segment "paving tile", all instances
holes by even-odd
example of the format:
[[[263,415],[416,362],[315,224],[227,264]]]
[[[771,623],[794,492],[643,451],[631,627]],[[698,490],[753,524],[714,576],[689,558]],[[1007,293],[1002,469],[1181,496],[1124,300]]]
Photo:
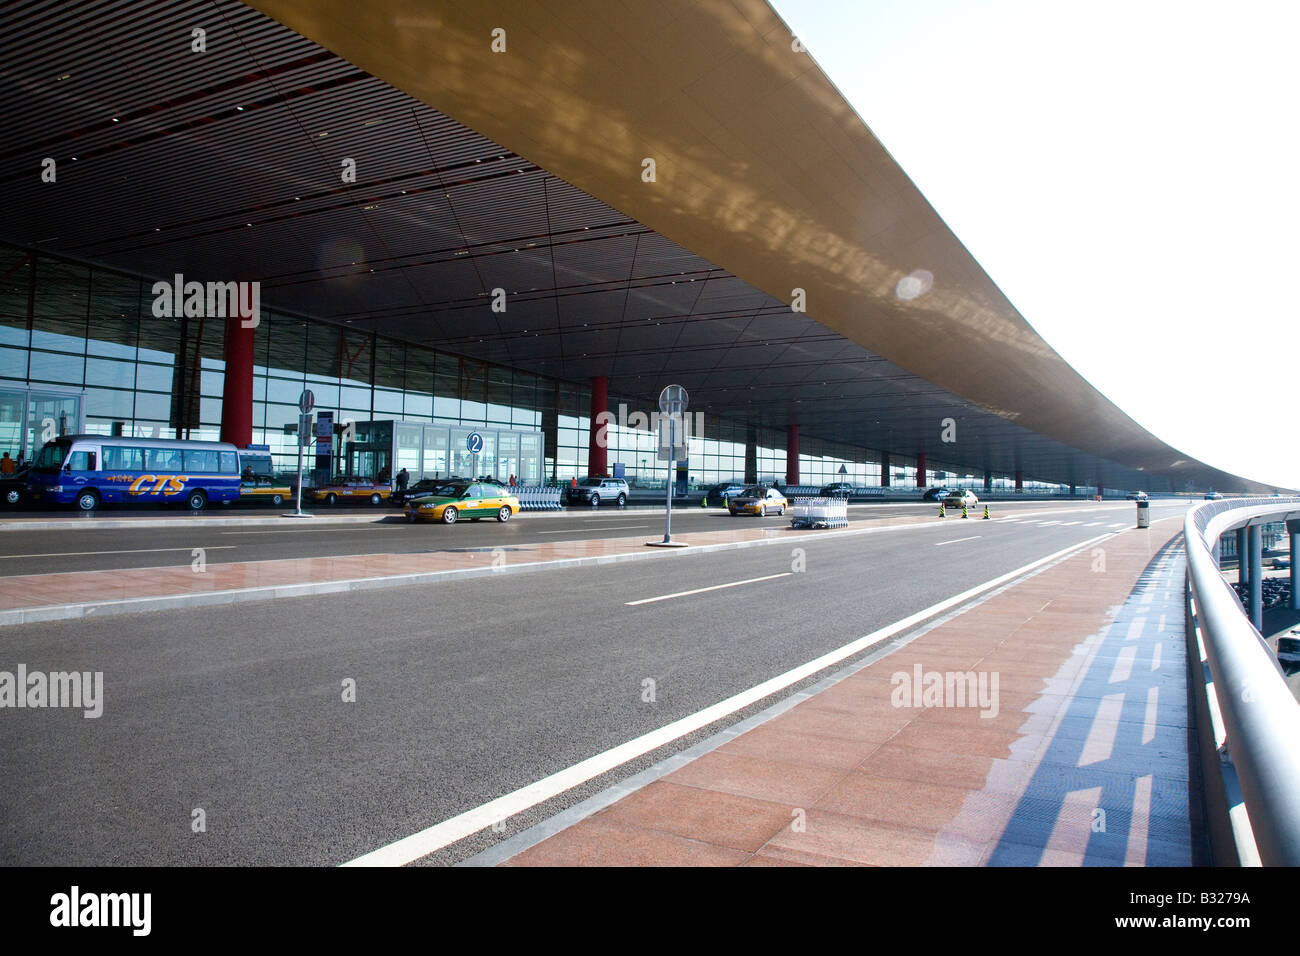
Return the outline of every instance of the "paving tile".
[[[663,778],[666,782],[710,789],[796,807],[807,807],[842,778],[843,773],[825,768],[761,758],[716,750],[699,758]]]
[[[604,821],[663,831],[714,845],[755,852],[775,834],[792,823],[792,807],[708,789],[686,787],[662,780],[644,787],[603,811],[601,817]]]
[[[659,831],[613,823],[598,817],[592,817],[553,838],[524,851],[503,864],[509,866],[599,866],[630,867],[657,866],[737,866],[749,859],[749,853],[731,848],[716,846]]]

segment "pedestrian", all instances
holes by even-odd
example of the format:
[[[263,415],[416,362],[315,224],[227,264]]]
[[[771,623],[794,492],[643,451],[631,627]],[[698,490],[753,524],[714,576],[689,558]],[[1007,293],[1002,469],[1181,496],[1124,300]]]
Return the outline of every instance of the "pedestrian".
[[[509,475],[509,486],[513,489],[516,485],[516,479],[514,474]]]
[[[16,469],[16,464],[7,450],[0,459],[0,474],[11,475],[15,473]]]
[[[404,466],[399,472],[397,476],[397,487],[399,491],[405,491],[407,487],[409,479],[409,472]]]

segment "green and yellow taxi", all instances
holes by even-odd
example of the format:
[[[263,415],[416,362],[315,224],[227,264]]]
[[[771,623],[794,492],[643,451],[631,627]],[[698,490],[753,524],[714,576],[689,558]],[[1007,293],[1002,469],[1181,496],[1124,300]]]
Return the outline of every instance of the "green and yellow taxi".
[[[239,498],[241,502],[268,502],[276,507],[285,500],[293,497],[293,492],[290,487],[277,481],[273,477],[266,475],[252,475],[246,474],[241,477]]]
[[[757,485],[747,487],[738,494],[729,498],[727,502],[728,510],[732,516],[749,514],[764,517],[770,513],[782,515],[789,506],[787,499],[777,489]]]
[[[390,496],[392,491],[390,483],[359,477],[345,476],[333,480],[330,484],[313,489],[309,493],[311,499],[327,504],[332,505],[341,500],[350,501],[365,501],[377,505]]]
[[[423,496],[410,499],[405,506],[405,515],[409,521],[436,520],[449,525],[466,518],[476,522],[484,517],[492,517],[504,523],[521,510],[519,499],[502,486],[483,482],[467,481],[447,481]]]

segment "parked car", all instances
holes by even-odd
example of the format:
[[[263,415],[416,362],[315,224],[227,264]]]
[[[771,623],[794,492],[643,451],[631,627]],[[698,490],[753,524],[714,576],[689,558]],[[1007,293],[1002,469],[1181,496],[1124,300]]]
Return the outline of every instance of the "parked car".
[[[972,492],[968,490],[953,490],[942,500],[946,507],[953,507],[972,506],[979,503],[978,497]]]
[[[923,494],[923,500],[934,502],[939,501],[947,497],[953,491],[945,486],[937,486],[929,489]]]
[[[576,488],[570,487],[567,491],[567,501],[571,504],[587,504],[597,508],[602,502],[616,502],[620,508],[625,505],[629,496],[629,489],[625,479],[589,477],[579,482]]]
[[[1300,637],[1291,636],[1278,638],[1276,655],[1279,662],[1285,664],[1300,664]]]
[[[1223,495],[1217,492],[1210,491],[1204,495],[1204,500],[1219,500],[1223,498]]]
[[[746,486],[739,482],[725,482],[710,487],[705,494],[705,501],[707,505],[725,507],[730,499],[743,492]]]
[[[461,481],[455,482],[445,481],[434,489],[432,494],[410,499],[405,506],[407,521],[436,520],[446,524],[454,524],[463,517],[477,522],[484,517],[493,517],[503,524],[522,509],[518,499],[499,484]]]
[[[836,497],[848,499],[852,494],[855,487],[850,482],[837,482],[825,486],[820,489],[818,493],[820,497]]]
[[[394,489],[389,498],[389,503],[395,506],[402,506],[410,499],[430,494],[437,488],[456,478],[425,478],[410,485],[405,489]]]
[[[733,516],[741,514],[752,514],[764,518],[770,511],[782,516],[789,505],[787,500],[778,489],[757,485],[745,488],[742,493],[728,500],[728,512]]]
[[[292,497],[293,493],[291,488],[285,484],[277,481],[269,475],[253,475],[245,474],[240,480],[240,501],[253,503],[268,502],[274,506],[278,506],[286,499]]]
[[[27,469],[24,468],[12,475],[0,479],[0,502],[4,507],[12,509],[18,507],[28,500],[29,496],[27,481]]]
[[[1132,491],[1127,494],[1126,499],[1138,501],[1148,500],[1148,494],[1144,491]]]
[[[373,504],[378,504],[391,495],[391,486],[387,483],[380,483],[368,478],[350,477],[335,478],[330,484],[311,490],[310,495],[314,501],[335,504],[339,499],[366,500]]]

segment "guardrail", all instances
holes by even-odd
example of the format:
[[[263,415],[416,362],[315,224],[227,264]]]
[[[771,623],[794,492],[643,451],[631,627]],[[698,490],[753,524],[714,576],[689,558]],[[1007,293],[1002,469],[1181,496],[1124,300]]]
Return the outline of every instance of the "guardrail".
[[[513,490],[513,494],[518,498],[522,511],[555,511],[562,510],[561,489],[557,487],[537,486],[516,486]]]
[[[1289,689],[1275,655],[1245,615],[1234,591],[1222,576],[1214,550],[1221,534],[1243,526],[1300,517],[1300,498],[1220,500],[1189,509],[1183,526],[1187,561],[1189,662],[1194,680],[1199,666],[1206,692],[1196,700],[1207,801],[1218,824],[1217,848],[1231,835],[1239,862],[1284,866],[1300,866],[1300,705]],[[1248,826],[1233,809],[1237,786],[1248,817]],[[1223,777],[1212,780],[1216,762]]]

